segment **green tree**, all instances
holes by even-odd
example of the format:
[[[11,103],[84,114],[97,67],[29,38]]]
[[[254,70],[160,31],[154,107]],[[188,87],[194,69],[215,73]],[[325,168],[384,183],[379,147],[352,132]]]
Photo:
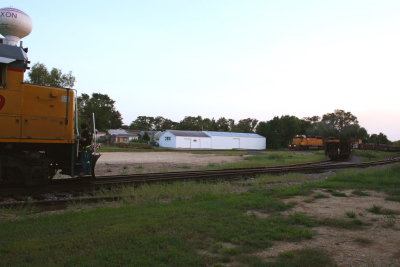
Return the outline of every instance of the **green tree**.
[[[334,113],[328,113],[324,115],[323,116],[321,122],[323,122],[340,132],[346,127],[352,125],[358,125],[358,121],[356,116],[355,116],[350,112],[346,112],[343,110],[335,110]]]
[[[138,116],[136,120],[135,120],[131,123],[129,128],[132,129],[138,130],[147,131],[153,130],[154,126],[155,119],[154,117],[146,116]]]
[[[96,128],[99,130],[103,130],[121,128],[122,126],[122,119],[121,115],[115,108],[115,101],[110,98],[107,94],[93,93],[91,97],[87,94],[82,94],[78,99],[78,107],[79,115],[83,121],[90,122],[94,112],[95,116]]]
[[[35,63],[28,74],[29,79],[25,82],[46,86],[60,87],[67,88],[73,88],[76,79],[72,74],[72,72],[67,73],[63,74],[61,70],[56,68],[53,68],[49,71],[44,64],[40,63]]]
[[[386,135],[382,133],[378,133],[380,134],[373,134],[370,136],[369,137],[367,141],[368,143],[383,144],[391,144],[391,143],[388,139]]]
[[[132,122],[129,127],[131,129],[141,130],[146,131],[164,131],[168,129],[173,129],[175,128],[177,123],[172,121],[172,120],[165,118],[161,116],[154,117],[148,116],[138,116],[136,120],[132,121]]]
[[[218,131],[218,128],[216,122],[214,118],[210,119],[208,118],[204,118],[202,121],[202,129],[205,131]]]
[[[324,122],[319,122],[312,124],[306,131],[306,135],[309,136],[320,136],[324,138],[333,137],[338,137],[339,135],[339,131],[331,126]]]
[[[147,143],[150,141],[150,137],[148,133],[146,131],[141,139],[143,139],[141,140]]]
[[[361,139],[364,141],[368,138],[368,134],[365,128],[361,127],[358,122],[357,117],[350,112],[347,112],[343,110],[336,110],[332,113],[324,114],[320,122],[316,122],[311,118],[316,118],[316,116],[306,119],[313,122],[310,127],[307,131],[307,135],[320,136],[326,138],[331,137],[347,139]]]
[[[177,123],[169,119],[165,118],[161,116],[158,116],[154,118],[153,126],[152,130],[159,131],[164,131],[170,129],[175,129]]]
[[[307,117],[303,118],[303,120],[311,123],[311,124],[319,122],[321,118],[318,116],[310,116],[312,117]]]
[[[225,117],[220,117],[216,122],[216,127],[217,131],[221,131],[228,132],[232,131],[232,123],[234,126],[234,121],[230,119],[226,119]]]
[[[285,115],[280,117],[275,116],[272,120],[265,122],[260,122],[257,127],[256,130],[257,133],[265,137],[267,142],[267,147],[274,148],[282,148],[287,147],[293,137],[298,134],[305,134],[306,130],[310,126],[310,122],[305,121],[298,118],[294,116]]]
[[[183,120],[181,120],[177,126],[177,129],[180,130],[201,131],[203,130],[203,120],[201,116],[194,117],[190,116],[186,116]]]
[[[235,126],[235,127],[234,131],[247,133],[251,133],[254,132],[258,123],[258,121],[259,120],[255,119],[248,118],[246,119],[239,120],[239,121]]]
[[[349,125],[343,128],[343,129],[340,134],[340,137],[346,139],[361,139],[364,143],[368,138],[369,136],[366,129],[357,124],[353,125]]]

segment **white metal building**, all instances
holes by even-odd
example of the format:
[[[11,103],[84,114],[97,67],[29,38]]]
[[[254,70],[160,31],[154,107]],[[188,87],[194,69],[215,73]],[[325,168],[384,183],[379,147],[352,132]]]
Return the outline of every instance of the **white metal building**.
[[[187,149],[211,149],[211,138],[203,132],[199,131],[189,131],[171,130],[167,130],[160,136],[159,141],[159,146],[162,147],[176,148]]]
[[[167,130],[160,136],[159,143],[160,147],[165,147],[181,149],[266,149],[266,138],[257,134],[251,133],[216,132],[208,131],[189,131]]]
[[[204,131],[204,133],[211,137],[211,145],[212,149],[266,149],[266,138],[260,135],[253,133],[244,133],[226,132],[222,132]]]

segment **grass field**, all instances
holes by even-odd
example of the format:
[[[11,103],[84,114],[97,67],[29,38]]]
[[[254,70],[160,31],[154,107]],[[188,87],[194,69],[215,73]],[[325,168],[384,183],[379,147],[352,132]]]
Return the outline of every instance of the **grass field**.
[[[155,152],[170,151],[174,151],[168,148],[164,148],[160,147],[150,146],[147,148],[143,148],[139,146],[135,147],[124,147],[112,146],[104,144],[103,143],[98,151],[99,152],[144,152]]]
[[[199,168],[201,170],[215,169],[234,168],[259,167],[264,166],[268,166],[285,165],[301,163],[308,162],[321,161],[326,159],[322,151],[314,152],[301,153],[295,152],[275,152],[270,151],[259,154],[246,156],[244,161],[228,163],[224,164],[211,164],[207,166]]]
[[[353,153],[354,156],[358,156],[363,158],[363,161],[372,161],[387,158],[389,157],[400,156],[400,152],[387,152],[381,151],[363,150],[354,150]]]
[[[306,216],[298,213],[286,216],[281,214],[293,208],[297,203],[283,203],[285,198],[298,195],[312,195],[313,189],[323,188],[331,192],[348,188],[361,195],[364,190],[379,190],[387,193],[390,200],[400,201],[400,163],[388,168],[342,171],[321,182],[288,185],[287,182],[301,182],[307,179],[306,174],[272,175],[263,175],[255,179],[232,182],[196,183],[192,182],[145,186],[137,188],[125,187],[105,194],[126,194],[125,198],[119,202],[90,205],[77,203],[68,210],[60,213],[36,214],[37,210],[29,207],[15,210],[0,209],[0,266],[120,266],[124,265],[137,266],[220,266],[231,264],[250,266],[335,266],[333,261],[326,252],[317,248],[286,251],[270,261],[263,260],[254,254],[274,245],[276,241],[291,242],[312,239],[314,235],[313,228],[319,226],[333,227],[361,231],[365,225],[363,221],[349,213],[341,219],[325,220]],[[384,208],[371,206],[371,212],[380,213],[388,213]],[[264,217],[249,215],[250,210],[266,215]],[[267,187],[272,183],[279,183],[273,187]],[[321,194],[315,198],[328,196]]]

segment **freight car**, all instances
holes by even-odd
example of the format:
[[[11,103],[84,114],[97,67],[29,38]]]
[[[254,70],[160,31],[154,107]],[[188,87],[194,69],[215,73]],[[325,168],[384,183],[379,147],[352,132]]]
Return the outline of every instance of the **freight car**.
[[[24,83],[24,73],[28,68],[27,49],[17,45],[19,39],[30,33],[30,17],[21,11],[11,8],[2,8],[0,14],[12,14],[4,18],[0,17],[0,33],[5,37],[0,44],[0,184],[16,184],[33,185],[46,184],[60,169],[60,173],[74,177],[80,172],[79,151],[77,107],[76,91],[68,88],[58,88]],[[94,168],[99,155],[93,154],[91,158],[92,166],[92,175],[94,175]]]
[[[325,155],[331,160],[346,160],[350,158],[351,156],[352,148],[352,144],[350,141],[346,140],[333,138],[330,138],[325,141]]]
[[[366,144],[361,144],[359,147],[359,149],[366,150],[373,150],[384,151],[395,152],[399,152],[400,150],[400,146],[396,145],[379,144],[369,143],[364,143]]]
[[[304,150],[313,149],[323,149],[324,145],[324,141],[323,141],[322,137],[308,137],[304,135],[296,135],[292,140],[291,144],[289,146],[290,149]]]

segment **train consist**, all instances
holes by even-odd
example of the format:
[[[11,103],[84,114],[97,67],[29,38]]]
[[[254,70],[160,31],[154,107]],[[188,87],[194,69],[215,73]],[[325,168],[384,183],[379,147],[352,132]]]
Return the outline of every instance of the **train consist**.
[[[396,145],[378,144],[370,143],[366,143],[364,144],[360,144],[358,148],[364,150],[375,150],[382,151],[395,152],[399,152],[400,150],[400,146]]]
[[[327,157],[331,160],[346,160],[350,158],[352,150],[354,143],[349,141],[335,138],[330,138],[325,140],[321,137],[308,137],[304,135],[296,135],[292,140],[289,146],[289,148],[294,150],[325,149],[325,153]]]
[[[17,46],[20,39],[28,35],[31,31],[31,21],[28,15],[18,9],[10,8],[2,8],[0,12],[0,33],[5,37],[0,44],[0,177],[0,184],[15,184],[34,185],[45,184],[59,171],[64,174],[74,177],[81,171],[81,165],[79,161],[79,151],[77,106],[76,91],[68,88],[58,88],[24,83],[24,73],[28,68],[27,49],[21,45]],[[98,155],[93,155],[91,159],[93,172]]]
[[[332,160],[346,160],[351,157],[351,153],[353,149],[366,150],[374,150],[392,152],[400,152],[400,146],[396,145],[379,144],[367,143],[362,143],[361,140],[350,140],[334,138],[323,139],[320,137],[307,137],[304,135],[296,135],[292,140],[288,147],[293,150],[325,149],[325,153],[328,158]]]

